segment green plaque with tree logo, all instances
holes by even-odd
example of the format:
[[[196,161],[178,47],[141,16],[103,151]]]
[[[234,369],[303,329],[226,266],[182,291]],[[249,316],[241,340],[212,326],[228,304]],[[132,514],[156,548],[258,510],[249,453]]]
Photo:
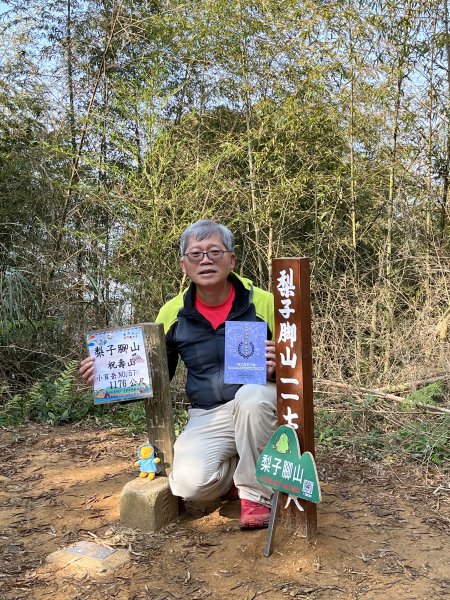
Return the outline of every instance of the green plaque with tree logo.
[[[274,490],[318,504],[321,500],[321,495],[316,466],[314,458],[310,452],[301,453],[297,436],[293,427],[286,425],[281,425],[272,436],[257,461],[256,477],[259,482],[266,485]]]

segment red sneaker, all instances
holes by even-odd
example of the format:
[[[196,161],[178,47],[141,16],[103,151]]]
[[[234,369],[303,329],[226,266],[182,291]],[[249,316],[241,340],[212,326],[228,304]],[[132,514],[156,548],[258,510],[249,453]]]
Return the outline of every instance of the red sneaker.
[[[229,489],[225,494],[220,497],[222,501],[223,500],[232,501],[239,500],[239,495],[237,487],[236,487],[233,482],[231,486]]]
[[[268,527],[270,516],[270,508],[262,504],[252,501],[244,499],[241,499],[241,511],[239,524],[241,529],[259,529]]]

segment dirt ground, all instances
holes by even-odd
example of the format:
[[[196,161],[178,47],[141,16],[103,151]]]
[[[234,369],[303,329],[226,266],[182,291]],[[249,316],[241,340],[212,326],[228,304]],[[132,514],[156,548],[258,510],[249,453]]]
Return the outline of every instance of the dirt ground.
[[[134,438],[120,430],[88,429],[74,426],[60,427],[27,426],[11,430],[1,430],[0,507],[0,596],[1,600],[36,599],[100,599],[113,597],[118,600],[147,599],[201,599],[274,600],[291,598],[308,599],[368,599],[391,598],[397,600],[450,598],[450,479],[423,466],[377,463],[350,456],[342,450],[318,453],[317,460],[323,500],[318,509],[319,534],[314,545],[278,527],[272,557],[262,556],[267,531],[240,531],[238,523],[239,502],[218,502],[206,507],[192,506],[178,522],[153,535],[119,528],[119,495],[124,485],[136,475],[133,464],[137,447],[145,438]],[[69,573],[45,562],[46,555],[84,539],[113,548],[127,548],[133,560],[115,572],[114,576],[94,577]]]

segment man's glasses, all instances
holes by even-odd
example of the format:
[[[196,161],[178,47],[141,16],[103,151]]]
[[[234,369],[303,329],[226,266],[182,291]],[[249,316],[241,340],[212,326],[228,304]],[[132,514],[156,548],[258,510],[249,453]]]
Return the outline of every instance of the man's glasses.
[[[196,251],[186,253],[182,256],[186,256],[191,263],[200,263],[205,255],[207,256],[210,261],[215,262],[222,260],[225,253],[228,252],[232,252],[229,250],[224,250],[214,249],[206,252]]]

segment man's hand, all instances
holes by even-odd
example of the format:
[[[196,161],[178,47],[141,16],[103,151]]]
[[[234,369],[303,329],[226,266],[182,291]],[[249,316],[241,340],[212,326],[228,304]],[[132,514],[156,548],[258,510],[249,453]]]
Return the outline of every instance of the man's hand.
[[[266,364],[267,380],[271,380],[275,372],[276,364],[275,343],[270,340],[266,340]]]
[[[95,357],[88,357],[80,362],[79,372],[84,382],[92,385],[94,381],[94,365]]]

